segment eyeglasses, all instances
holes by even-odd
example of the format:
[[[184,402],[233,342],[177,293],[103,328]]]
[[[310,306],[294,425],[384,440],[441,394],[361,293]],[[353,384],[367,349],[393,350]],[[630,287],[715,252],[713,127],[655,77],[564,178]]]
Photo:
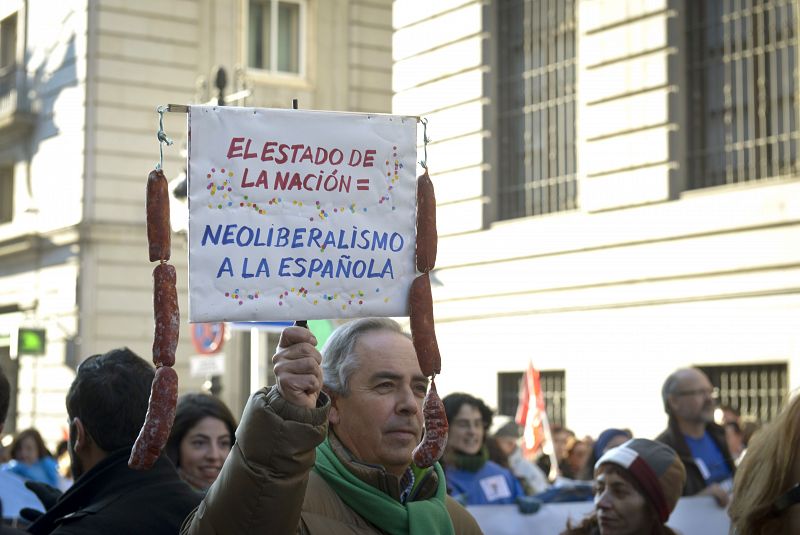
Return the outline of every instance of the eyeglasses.
[[[699,388],[701,389],[688,390],[675,392],[674,395],[679,397],[686,396],[698,396],[709,397],[713,399],[719,398],[719,388],[713,388],[709,389],[705,388]]]
[[[778,498],[773,502],[772,511],[773,515],[779,515],[792,506],[800,503],[800,482]]]

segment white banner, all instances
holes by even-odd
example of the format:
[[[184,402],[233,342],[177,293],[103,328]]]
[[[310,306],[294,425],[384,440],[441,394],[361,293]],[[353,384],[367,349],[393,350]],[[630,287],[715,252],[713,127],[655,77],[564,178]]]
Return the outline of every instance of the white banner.
[[[414,264],[416,183],[416,117],[229,107],[191,106],[189,114],[189,322],[293,320],[407,315],[408,290],[416,273]]]
[[[524,515],[519,513],[516,505],[490,505],[468,506],[468,510],[476,519],[485,535],[518,535],[523,533],[541,535],[558,535],[566,529],[568,519],[574,525],[579,524],[581,520],[592,512],[594,505],[592,501],[556,503],[544,504],[536,514]],[[725,535],[729,533],[730,524],[726,509],[719,507],[712,497],[704,496],[680,498],[667,524],[681,535]]]

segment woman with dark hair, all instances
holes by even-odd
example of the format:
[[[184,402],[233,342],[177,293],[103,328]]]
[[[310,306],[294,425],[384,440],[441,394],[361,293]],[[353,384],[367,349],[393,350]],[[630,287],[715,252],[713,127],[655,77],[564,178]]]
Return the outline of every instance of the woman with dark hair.
[[[205,492],[215,480],[231,449],[235,436],[236,422],[230,410],[222,401],[211,395],[199,393],[190,393],[179,397],[174,423],[165,450],[167,455],[175,464],[182,479],[196,490]]]
[[[20,432],[13,441],[10,448],[11,461],[3,467],[8,470],[27,480],[42,482],[55,487],[59,487],[59,477],[56,460],[52,456],[46,447],[40,433],[35,429],[31,428]]]
[[[492,413],[482,400],[465,393],[454,393],[445,397],[443,401],[449,425],[448,440],[442,461],[450,494],[465,505],[498,504],[510,504],[519,503],[517,498],[524,497],[525,493],[520,483],[509,470],[490,460],[486,442],[486,435],[492,421]]]
[[[631,430],[625,429],[610,428],[601,432],[597,439],[591,446],[591,452],[587,461],[579,476],[580,480],[591,481],[594,477],[594,469],[595,465],[605,452],[624,443],[633,438]]]
[[[631,439],[620,446],[607,450],[595,464],[595,510],[575,528],[569,523],[562,535],[675,535],[674,531],[665,525],[680,498],[686,477],[684,466],[676,452],[665,444],[646,439]]]

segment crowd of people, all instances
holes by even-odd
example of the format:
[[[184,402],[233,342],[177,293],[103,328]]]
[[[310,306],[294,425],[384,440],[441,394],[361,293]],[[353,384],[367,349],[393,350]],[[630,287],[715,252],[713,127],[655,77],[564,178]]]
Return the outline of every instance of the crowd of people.
[[[774,421],[755,432],[732,407],[723,408],[721,426],[715,422],[715,392],[707,376],[695,368],[677,370],[665,379],[661,394],[666,417],[666,430],[653,440],[635,436],[628,428],[607,428],[595,438],[579,438],[568,428],[554,426],[549,432],[553,454],[527,453],[520,448],[522,429],[513,421],[498,420],[483,399],[458,391],[442,398],[450,432],[440,462],[426,469],[414,465],[411,454],[423,433],[422,403],[430,381],[421,373],[410,337],[391,319],[371,318],[352,321],[336,329],[320,352],[314,335],[302,326],[285,328],[273,359],[276,384],[253,393],[238,423],[224,403],[210,394],[190,393],[179,397],[174,424],[163,455],[149,472],[128,469],[127,460],[147,409],[154,367],[125,347],[89,357],[81,364],[67,394],[68,437],[52,455],[38,431],[31,428],[17,433],[0,468],[0,505],[5,523],[0,532],[44,534],[116,533],[181,534],[317,533],[468,534],[483,532],[466,507],[512,504],[520,514],[534,514],[549,502],[593,500],[592,514],[563,526],[563,534],[673,534],[667,523],[681,496],[708,495],[729,512],[733,534],[787,534],[800,532],[800,395],[790,400]],[[0,432],[9,407],[9,383],[0,371]]]

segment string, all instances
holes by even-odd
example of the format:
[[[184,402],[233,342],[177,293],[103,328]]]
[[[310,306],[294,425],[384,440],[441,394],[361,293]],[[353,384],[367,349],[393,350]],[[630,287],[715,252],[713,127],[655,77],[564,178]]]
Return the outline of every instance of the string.
[[[159,115],[159,129],[157,132],[157,138],[159,142],[160,159],[158,164],[156,166],[157,171],[163,168],[163,145],[165,142],[167,146],[171,146],[173,144],[173,140],[167,136],[164,130],[163,122],[164,114],[166,111],[166,107],[162,106],[158,106],[157,111]]]
[[[428,121],[424,117],[420,121],[423,126],[423,131],[424,153],[424,159],[418,163],[427,171],[428,170],[427,163],[427,147],[430,140],[427,134],[427,125]]]

